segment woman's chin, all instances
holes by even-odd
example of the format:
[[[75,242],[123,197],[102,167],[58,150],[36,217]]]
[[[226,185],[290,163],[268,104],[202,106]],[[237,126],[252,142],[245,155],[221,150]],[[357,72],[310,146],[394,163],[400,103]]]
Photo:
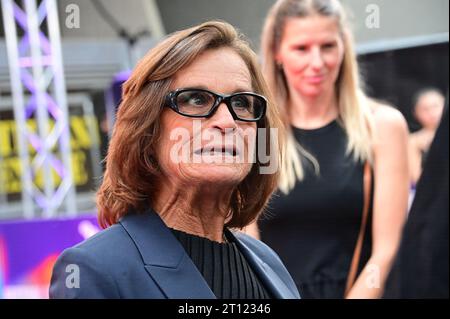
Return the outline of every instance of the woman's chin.
[[[236,185],[240,183],[246,176],[250,172],[250,167],[244,164],[227,164],[204,164],[192,167],[189,175],[192,179],[193,182],[198,181],[198,183],[215,183],[223,185]]]
[[[301,91],[301,95],[312,98],[320,96],[322,93],[323,95],[323,90],[322,86],[316,85],[311,85],[306,88],[302,88]]]

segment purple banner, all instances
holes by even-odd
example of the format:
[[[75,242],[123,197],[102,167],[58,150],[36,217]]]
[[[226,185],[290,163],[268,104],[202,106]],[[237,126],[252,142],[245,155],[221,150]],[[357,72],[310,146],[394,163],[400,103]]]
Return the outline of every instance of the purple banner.
[[[82,217],[60,219],[4,222],[0,222],[0,297],[8,299],[21,298],[48,298],[48,290],[53,266],[57,258],[62,251],[86,239],[100,230],[95,216],[87,215]]]

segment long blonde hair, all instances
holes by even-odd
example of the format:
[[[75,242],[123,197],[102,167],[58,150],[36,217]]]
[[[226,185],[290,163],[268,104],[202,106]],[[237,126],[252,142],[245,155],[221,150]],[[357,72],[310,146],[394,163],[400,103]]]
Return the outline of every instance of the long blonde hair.
[[[274,57],[280,45],[287,18],[301,18],[316,15],[331,17],[335,18],[339,26],[344,45],[344,56],[339,75],[335,85],[339,111],[339,119],[348,137],[347,154],[352,153],[354,161],[372,161],[373,120],[368,100],[362,90],[359,77],[359,72],[355,54],[352,34],[348,25],[344,9],[338,0],[278,0],[271,9],[266,19],[262,36],[263,72],[277,102],[287,130],[285,149],[281,167],[281,176],[278,188],[284,193],[289,193],[298,181],[303,179],[304,173],[300,158],[300,153],[310,160],[318,172],[318,162],[297,143],[293,135],[287,109],[288,89],[287,82],[282,69],[278,67]]]

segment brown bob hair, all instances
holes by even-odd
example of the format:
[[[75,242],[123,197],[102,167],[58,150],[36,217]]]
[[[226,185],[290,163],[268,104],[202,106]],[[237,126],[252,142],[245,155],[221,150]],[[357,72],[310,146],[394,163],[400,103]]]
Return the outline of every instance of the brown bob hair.
[[[123,87],[122,101],[118,109],[116,120],[106,159],[106,169],[102,183],[97,193],[97,202],[99,224],[104,228],[116,223],[132,209],[138,212],[145,211],[151,204],[151,196],[157,186],[155,177],[159,174],[158,164],[151,155],[160,134],[159,120],[163,109],[165,97],[168,92],[175,74],[193,61],[204,51],[224,47],[233,49],[243,59],[249,70],[254,91],[267,97],[269,101],[265,118],[258,123],[258,128],[278,128],[276,137],[267,129],[265,143],[270,161],[263,165],[279,165],[281,158],[281,148],[284,131],[281,120],[259,68],[256,55],[235,28],[226,22],[210,21],[194,27],[174,33],[148,52],[138,64]],[[226,227],[241,228],[246,226],[256,219],[263,210],[277,186],[279,174],[279,170],[272,174],[261,174],[259,169],[263,166],[258,157],[247,177],[236,188],[232,194]]]

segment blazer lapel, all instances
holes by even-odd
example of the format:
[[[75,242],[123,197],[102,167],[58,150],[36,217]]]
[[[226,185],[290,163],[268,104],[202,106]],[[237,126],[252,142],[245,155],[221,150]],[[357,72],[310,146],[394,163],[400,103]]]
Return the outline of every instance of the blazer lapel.
[[[201,274],[186,253],[182,246],[156,213],[150,209],[142,214],[128,214],[119,221],[134,242],[141,255],[144,262],[144,267],[163,292],[168,299],[214,299],[216,298]]]
[[[273,270],[272,268],[263,261],[249,248],[245,244],[245,243],[236,238],[231,231],[226,232],[237,244],[240,250],[244,255],[255,273],[262,282],[271,295],[277,299],[299,299],[287,286]]]

